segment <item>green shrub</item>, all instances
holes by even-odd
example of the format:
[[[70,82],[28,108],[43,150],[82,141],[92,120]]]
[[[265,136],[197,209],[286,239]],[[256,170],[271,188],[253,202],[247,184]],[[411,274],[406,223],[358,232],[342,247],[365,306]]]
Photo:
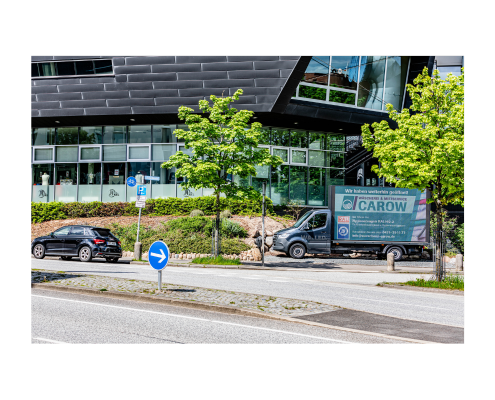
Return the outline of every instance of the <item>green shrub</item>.
[[[201,210],[195,210],[191,211],[191,212],[189,216],[192,217],[200,216],[204,216],[204,212]]]
[[[224,219],[225,218],[231,218],[232,216],[232,212],[231,214],[230,210],[227,209],[220,212],[220,218]]]
[[[241,265],[242,263],[237,259],[233,260],[227,259],[221,256],[217,256],[219,257],[208,257],[196,258],[192,260],[193,265],[194,264],[199,264],[218,265]]]
[[[227,239],[222,238],[221,243],[221,252],[224,254],[238,254],[242,251],[246,251],[250,249],[250,247],[241,240],[236,238],[225,238]],[[211,238],[210,240],[210,250],[211,248]]]
[[[39,203],[31,202],[31,219],[33,223],[40,223],[46,221],[53,220],[66,219],[67,217],[63,210],[64,203],[60,202]]]
[[[228,219],[222,219],[221,231],[221,235],[225,237],[247,237],[247,231],[239,224],[235,222]]]

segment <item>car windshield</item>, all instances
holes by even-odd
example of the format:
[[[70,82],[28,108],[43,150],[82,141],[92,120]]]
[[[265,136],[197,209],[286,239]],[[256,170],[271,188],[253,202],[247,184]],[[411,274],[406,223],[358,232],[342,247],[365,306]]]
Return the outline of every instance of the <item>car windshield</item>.
[[[305,220],[307,220],[312,213],[312,211],[309,211],[303,215],[292,227],[292,228],[296,228],[300,226]]]

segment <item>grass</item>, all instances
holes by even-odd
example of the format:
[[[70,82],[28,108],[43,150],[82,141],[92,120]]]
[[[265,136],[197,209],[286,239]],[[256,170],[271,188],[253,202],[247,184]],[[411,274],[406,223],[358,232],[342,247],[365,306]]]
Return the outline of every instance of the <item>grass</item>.
[[[206,257],[196,258],[191,261],[192,264],[199,264],[218,265],[242,265],[240,261],[241,260],[236,259],[232,260],[223,258],[222,256],[217,256],[219,257]]]
[[[459,290],[464,291],[464,275],[446,275],[443,281],[439,282],[435,280],[429,279],[431,280],[419,279],[419,278],[414,281],[409,281],[400,284],[421,287],[437,288],[441,289],[454,290]]]

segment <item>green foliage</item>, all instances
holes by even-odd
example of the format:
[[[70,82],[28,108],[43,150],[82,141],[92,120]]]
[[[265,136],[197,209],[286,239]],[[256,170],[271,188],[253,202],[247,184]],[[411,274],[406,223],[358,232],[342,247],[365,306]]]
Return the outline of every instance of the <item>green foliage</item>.
[[[243,237],[243,238],[247,237],[247,232],[242,226],[235,222],[228,219],[222,219],[221,226],[221,233],[223,237]]]
[[[454,237],[454,243],[461,253],[464,254],[464,223],[460,224],[456,230]]]
[[[83,203],[75,202],[70,203],[54,202],[49,203],[32,203],[31,208],[31,221],[34,223],[40,223],[45,221],[75,218],[133,216],[137,216],[140,210],[135,207],[135,203],[113,202],[108,203],[98,202]],[[177,198],[151,199],[146,201],[146,206],[142,211],[142,215],[162,216],[169,215],[188,215],[194,210],[201,210],[207,215],[215,215],[215,199],[212,195],[203,197],[187,198],[183,199]],[[251,215],[261,213],[261,197],[255,200],[239,200],[221,197],[220,200],[220,209],[229,209],[235,215]],[[266,203],[268,215],[273,214],[273,202],[267,198]]]
[[[439,282],[440,281],[429,279],[431,280],[419,279],[419,278],[414,281],[409,281],[401,284],[422,287],[427,287],[444,289],[455,290],[459,290],[464,291],[464,275],[445,275],[443,280]]]
[[[250,246],[249,246],[242,241],[238,239],[234,238],[222,238],[221,243],[221,252],[224,254],[238,254],[242,251],[246,251],[250,249]],[[211,240],[210,238],[210,242],[211,244]]]
[[[452,253],[457,254],[459,253],[464,254],[464,224],[458,225],[458,220],[456,216],[449,217],[446,212],[442,212],[442,229],[444,233],[446,240],[446,251]],[[430,233],[432,236],[436,233],[438,223],[436,214],[430,217]]]
[[[204,216],[204,212],[201,210],[196,210],[198,209],[191,211],[190,216],[191,217],[200,216]]]
[[[219,257],[205,257],[197,258],[193,259],[191,263],[196,264],[217,265],[241,265],[241,261],[237,259],[233,260],[227,259],[221,256],[217,256]]]
[[[227,210],[223,210],[220,214],[220,218],[231,218],[232,216],[232,212],[231,214],[230,210],[226,209]]]

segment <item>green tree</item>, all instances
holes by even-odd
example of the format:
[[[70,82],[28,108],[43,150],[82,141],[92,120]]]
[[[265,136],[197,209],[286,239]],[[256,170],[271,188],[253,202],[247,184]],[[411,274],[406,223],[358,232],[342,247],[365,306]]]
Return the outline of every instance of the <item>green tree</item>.
[[[231,101],[238,100],[243,91],[239,88],[232,97],[222,97],[210,96],[212,107],[207,100],[199,100],[199,108],[203,114],[194,113],[193,109],[183,106],[179,107],[178,117],[188,125],[189,130],[178,129],[174,132],[177,138],[184,140],[186,149],[192,148],[192,155],[188,155],[180,151],[170,157],[170,160],[162,164],[162,168],[176,168],[176,176],[185,178],[181,185],[183,189],[191,188],[195,189],[206,188],[214,190],[216,215],[216,223],[215,234],[216,238],[215,255],[219,255],[218,234],[220,223],[220,195],[224,194],[231,198],[260,198],[260,194],[250,186],[240,185],[234,181],[234,175],[244,180],[251,175],[256,176],[255,165],[270,165],[275,167],[284,163],[280,157],[271,155],[268,149],[257,147],[264,136],[261,123],[253,122],[249,128],[248,123],[254,112],[246,110],[238,110],[230,106]]]
[[[387,121],[372,124],[372,131],[367,123],[362,126],[363,145],[368,150],[373,151],[373,155],[380,163],[380,167],[374,165],[371,169],[381,177],[385,177],[388,182],[393,182],[396,187],[422,189],[430,189],[432,198],[427,201],[436,205],[436,225],[440,232],[443,228],[444,207],[449,204],[464,205],[464,69],[459,77],[449,74],[445,80],[440,79],[438,70],[434,70],[432,78],[428,74],[426,66],[414,81],[414,85],[406,85],[412,101],[411,109],[404,109],[399,114],[390,103],[386,105],[389,116],[399,126],[395,129],[391,129]],[[437,258],[437,276],[441,279],[439,260]],[[441,242],[437,234],[437,249]]]

